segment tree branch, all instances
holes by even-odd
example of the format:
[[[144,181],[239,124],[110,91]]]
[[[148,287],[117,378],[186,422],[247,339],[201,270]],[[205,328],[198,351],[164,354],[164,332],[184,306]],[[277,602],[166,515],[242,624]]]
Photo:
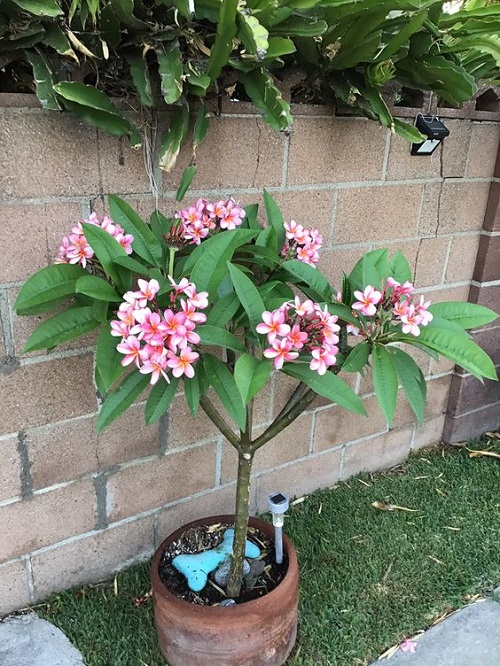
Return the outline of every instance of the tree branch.
[[[279,418],[276,418],[270,426],[258,437],[251,443],[250,451],[253,453],[288,426],[301,414],[302,414],[313,401],[317,395],[312,389],[308,389],[304,395],[283,415]]]
[[[241,450],[241,444],[240,440],[222,416],[207,397],[203,396],[200,400],[200,404],[203,410],[225,438],[240,452]]]

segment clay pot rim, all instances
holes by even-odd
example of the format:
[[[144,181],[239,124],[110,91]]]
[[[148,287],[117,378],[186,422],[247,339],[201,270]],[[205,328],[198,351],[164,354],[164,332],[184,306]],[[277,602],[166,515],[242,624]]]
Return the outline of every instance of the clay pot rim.
[[[203,615],[210,613],[216,616],[227,614],[229,610],[233,616],[243,616],[253,611],[258,612],[263,603],[272,603],[274,596],[286,596],[288,592],[293,594],[298,576],[298,562],[295,549],[290,539],[283,532],[283,549],[288,559],[288,569],[283,579],[275,589],[262,597],[229,607],[198,605],[179,598],[168,590],[159,576],[159,564],[167,544],[179,537],[189,528],[215,523],[234,523],[234,514],[225,514],[213,516],[191,521],[173,532],[160,544],[153,557],[151,565],[151,575],[152,585],[155,592],[166,598],[169,604],[177,608],[180,613],[189,608],[191,613]],[[274,529],[272,525],[256,517],[250,517],[248,525],[259,528],[271,537]]]

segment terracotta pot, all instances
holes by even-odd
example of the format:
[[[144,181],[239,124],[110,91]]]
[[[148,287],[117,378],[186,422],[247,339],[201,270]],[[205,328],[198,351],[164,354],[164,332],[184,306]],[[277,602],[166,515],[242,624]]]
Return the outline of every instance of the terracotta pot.
[[[235,516],[221,515],[192,522],[170,535],[157,550],[153,558],[151,571],[155,619],[162,653],[170,666],[282,666],[290,653],[296,640],[298,589],[298,566],[296,554],[291,541],[283,534],[284,551],[289,561],[288,571],[278,587],[263,597],[230,607],[212,607],[193,604],[176,597],[163,585],[158,573],[160,560],[167,545],[180,537],[188,528],[215,523],[232,523]],[[258,519],[250,517],[250,525],[257,528],[273,539],[274,527]]]

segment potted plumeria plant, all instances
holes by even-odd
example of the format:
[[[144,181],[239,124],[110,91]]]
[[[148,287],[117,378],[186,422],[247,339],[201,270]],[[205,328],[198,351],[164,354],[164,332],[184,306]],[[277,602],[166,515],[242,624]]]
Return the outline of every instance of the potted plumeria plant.
[[[16,307],[20,315],[32,315],[58,308],[59,312],[42,322],[26,343],[26,351],[49,349],[100,327],[95,354],[95,383],[103,399],[98,420],[99,431],[118,417],[147,390],[145,413],[147,424],[160,420],[181,388],[193,417],[201,407],[239,455],[230,571],[225,594],[238,602],[241,598],[249,511],[250,476],[255,453],[307,409],[318,394],[357,414],[365,414],[361,399],[338,374],[371,370],[376,395],[388,423],[393,421],[400,384],[418,420],[423,421],[426,392],[425,376],[404,346],[447,357],[478,378],[497,379],[492,361],[472,340],[466,330],[493,321],[497,314],[482,306],[457,302],[433,304],[414,292],[409,264],[399,251],[391,257],[384,248],[366,253],[336,291],[317,267],[322,240],[319,232],[294,221],[285,222],[273,197],[264,190],[265,221],[259,221],[257,204],[242,208],[232,199],[211,202],[201,199],[169,219],[156,210],[147,224],[121,198],[109,196],[110,217],[93,214],[64,238],[56,262],[33,275],[20,290]],[[159,624],[161,647],[171,666],[186,664],[283,664],[294,642],[296,622],[296,587],[287,589],[286,576],[268,598],[286,589],[291,599],[288,610],[272,601],[264,621],[259,620],[263,599],[242,603],[233,609],[195,607],[195,626],[202,624],[206,642],[202,647],[188,618],[187,603],[166,592],[154,592],[157,614],[165,613],[172,631],[185,631],[181,639]],[[256,436],[252,429],[253,402],[274,371],[296,379],[296,387],[272,423]],[[286,540],[289,568],[297,567],[292,545]],[[153,583],[162,555],[161,548],[153,564]],[[216,638],[226,626],[223,649]],[[254,654],[248,643],[257,640]],[[200,613],[211,611],[208,619]]]

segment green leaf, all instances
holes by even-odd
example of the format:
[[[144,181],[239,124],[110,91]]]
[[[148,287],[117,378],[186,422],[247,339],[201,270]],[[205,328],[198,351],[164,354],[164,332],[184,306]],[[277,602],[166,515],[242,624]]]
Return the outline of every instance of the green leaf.
[[[425,378],[421,370],[413,358],[403,351],[395,347],[389,346],[385,349],[392,355],[395,362],[397,373],[408,401],[420,424],[424,419],[427,388]]]
[[[245,222],[250,229],[256,230],[260,232],[262,229],[262,227],[258,221],[257,217],[258,215],[258,204],[251,204],[244,207],[245,212]]]
[[[191,273],[191,279],[196,285],[199,291],[204,290],[208,291],[211,297],[215,299],[217,290],[223,279],[227,275],[228,271],[226,262],[231,259],[236,248],[254,239],[258,232],[245,229],[235,229],[237,230],[226,231],[222,234],[218,234],[202,242],[192,253],[186,263],[185,271],[189,271],[192,261],[196,261]]]
[[[192,415],[192,416],[196,416],[198,411],[200,399],[200,387],[198,379],[198,374],[196,373],[193,378],[190,379],[184,376],[184,394],[186,402]]]
[[[12,0],[15,4],[30,13],[39,16],[49,16],[54,17],[63,14],[63,12],[57,0]]]
[[[287,55],[295,52],[296,48],[294,42],[290,39],[284,37],[277,36],[273,37],[270,37],[268,41],[268,46],[266,58],[269,60],[274,60],[284,55]]]
[[[20,290],[15,304],[15,308],[18,315],[31,315],[40,313],[51,309],[75,293],[77,280],[88,273],[79,265],[63,264],[55,264],[42,268],[30,277]]]
[[[268,71],[262,68],[258,68],[248,72],[238,71],[238,77],[255,106],[262,112],[264,120],[268,123],[270,127],[277,131],[288,131],[293,122],[289,103],[284,100],[279,89],[277,88],[271,75]]]
[[[433,303],[428,309],[432,314],[453,322],[466,330],[485,325],[496,320],[498,316],[494,311],[486,307],[477,304],[454,301]]]
[[[133,83],[137,91],[142,105],[148,107],[154,106],[154,98],[152,90],[148,64],[144,57],[139,53],[126,53],[125,57],[130,67],[130,71]]]
[[[341,378],[329,371],[322,375],[312,370],[305,364],[295,363],[297,364],[285,363],[281,371],[305,383],[318,394],[328,399],[351,412],[366,415],[366,411],[361,400],[347,384]]]
[[[406,258],[402,252],[398,250],[393,255],[390,260],[391,275],[394,279],[402,284],[407,281],[411,281],[412,275],[411,268]]]
[[[206,108],[202,103],[198,112],[193,132],[193,148],[195,152],[197,148],[203,142],[207,134],[209,127],[210,117]]]
[[[24,53],[33,68],[33,75],[36,88],[36,93],[38,98],[44,109],[57,110],[62,110],[58,100],[53,88],[56,81],[54,74],[51,69],[48,59],[42,53],[37,50],[31,50],[25,49]]]
[[[43,43],[51,47],[61,55],[73,58],[78,63],[78,57],[72,48],[66,35],[60,27],[57,24],[53,23],[49,25],[45,25],[45,33],[43,39]]]
[[[149,375],[143,375],[136,370],[132,370],[115,390],[107,396],[100,410],[97,423],[97,432],[100,432],[129,408],[148,385],[150,379]]]
[[[295,259],[283,262],[282,268],[298,280],[306,284],[321,296],[326,301],[330,301],[332,296],[332,289],[328,281],[319,270]]]
[[[268,31],[259,21],[255,16],[249,13],[247,9],[242,7],[237,14],[239,26],[239,36],[246,51],[256,56],[257,61],[262,61],[266,56],[269,45],[268,39],[269,35]]]
[[[130,123],[111,102],[105,93],[90,85],[86,85],[78,82],[62,81],[54,85],[54,90],[63,100],[64,106],[91,124],[114,135],[128,135],[132,146],[138,148],[141,144],[141,137],[136,127]]]
[[[395,132],[403,138],[411,143],[420,143],[427,138],[417,130],[414,126],[394,117],[393,121]]]
[[[98,371],[101,382],[101,386],[98,387],[103,395],[109,390],[114,383],[125,371],[125,367],[121,365],[121,361],[124,355],[117,351],[116,346],[120,340],[116,337],[112,336],[109,325],[103,327],[98,338],[95,353],[95,362],[96,372]]]
[[[222,328],[208,324],[196,326],[196,331],[200,336],[201,340],[201,344],[217,346],[230,349],[239,352],[245,352],[246,350],[245,345],[233,334]]]
[[[170,126],[163,140],[160,153],[160,168],[168,172],[172,171],[175,166],[181,147],[187,136],[189,125],[189,110],[187,104],[183,104],[176,108],[172,115]]]
[[[482,349],[466,336],[451,331],[438,328],[432,328],[432,322],[426,327],[421,327],[418,339],[419,345],[424,345],[434,350],[453,361],[478,378],[484,377],[493,380],[497,380],[497,376],[494,365],[491,359]],[[406,341],[410,336],[398,336],[398,339]]]
[[[405,45],[413,34],[419,31],[427,17],[427,10],[415,14],[410,18],[405,20],[405,22],[397,31],[384,47],[377,55],[375,62],[381,62],[395,55],[401,47]]]
[[[359,372],[367,365],[369,357],[369,350],[368,343],[365,341],[355,345],[347,357],[342,366],[342,371],[350,373],[355,372]]]
[[[108,277],[124,291],[127,291],[128,287],[125,271],[121,271],[114,261],[115,257],[127,255],[124,249],[117,240],[110,235],[107,231],[95,225],[88,223],[83,223],[82,226],[85,237],[90,245]]]
[[[180,182],[178,189],[176,193],[176,201],[182,201],[195,176],[197,171],[196,167],[191,165],[186,168],[183,173]]]
[[[316,37],[321,35],[327,31],[328,25],[325,21],[314,18],[303,17],[298,15],[295,15],[273,26],[270,31],[273,36],[278,35],[282,35],[288,37]]]
[[[236,362],[234,372],[234,378],[243,401],[246,406],[265,385],[271,373],[272,365],[270,361],[265,359],[259,360],[245,352]]]
[[[397,402],[398,380],[395,363],[391,355],[383,345],[379,344],[375,344],[373,348],[371,358],[372,358],[373,378],[375,393],[380,406],[390,428],[393,421]]]
[[[228,413],[242,431],[244,431],[246,426],[246,410],[242,400],[234,378],[225,364],[217,358],[207,353],[204,357],[204,364],[205,370],[215,391]]]
[[[161,91],[167,104],[175,104],[180,98],[182,93],[183,87],[182,79],[183,75],[183,67],[182,56],[178,44],[174,43],[167,46],[163,45],[157,48],[156,52],[161,80]]]
[[[211,53],[208,65],[207,74],[213,82],[218,79],[221,73],[222,69],[227,63],[233,47],[233,40],[236,35],[237,26],[236,19],[238,4],[238,0],[222,0],[220,7],[219,18],[217,22],[217,30],[214,44],[211,49]]]
[[[265,306],[259,293],[252,280],[243,273],[240,269],[228,262],[228,268],[235,291],[248,317],[251,330],[254,332],[258,324],[262,322],[262,315],[265,310]]]
[[[78,279],[76,286],[76,293],[84,294],[96,300],[110,302],[121,302],[122,298],[116,291],[112,285],[102,278],[92,275],[85,275]]]
[[[279,252],[285,243],[285,237],[286,231],[284,227],[284,221],[282,213],[277,203],[270,193],[264,188],[263,197],[268,225],[274,229],[276,233],[276,251]]]
[[[207,324],[219,327],[226,325],[240,308],[240,301],[235,293],[229,293],[222,298],[216,301],[208,313],[207,318]]]
[[[147,400],[145,408],[145,418],[147,425],[157,422],[168,410],[177,390],[179,379],[174,377],[170,377],[170,383],[166,382],[162,376],[159,381],[154,385]]]
[[[74,339],[92,330],[99,326],[100,322],[95,319],[93,315],[93,308],[89,306],[87,307],[72,307],[52,317],[41,324],[37,328],[32,334],[25,345],[23,352],[25,353],[41,349],[49,349],[66,342]]]
[[[115,195],[109,195],[108,199],[109,201],[111,217],[116,222],[122,225],[126,232],[134,236],[133,249],[137,254],[148,262],[161,269],[164,266],[162,245],[153,233],[150,228],[133,209],[130,205]]]

